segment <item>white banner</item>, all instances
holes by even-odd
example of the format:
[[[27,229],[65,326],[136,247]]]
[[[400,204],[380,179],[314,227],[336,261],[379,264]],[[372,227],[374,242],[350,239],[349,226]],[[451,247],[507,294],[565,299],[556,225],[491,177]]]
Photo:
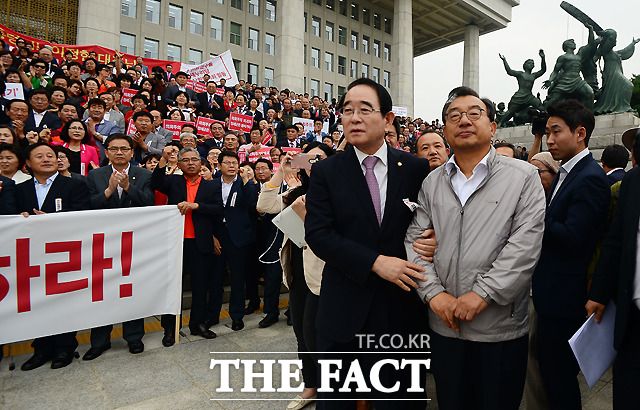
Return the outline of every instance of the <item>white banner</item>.
[[[8,343],[131,320],[161,314],[179,314],[181,305],[182,259],[184,220],[175,206],[157,206],[152,207],[70,212],[28,216],[0,216],[0,225],[0,343]]]
[[[392,108],[392,112],[393,112],[395,116],[402,117],[406,117],[408,113],[408,109],[406,107],[394,106]]]
[[[314,130],[314,119],[307,119],[299,117],[294,117],[292,123],[293,124],[301,123],[303,125],[304,129],[305,136],[307,132],[313,132]],[[323,125],[322,132],[329,134],[329,126],[328,122],[324,122]],[[318,141],[321,142],[323,141]]]
[[[219,83],[221,78],[225,78],[227,87],[235,86],[238,82],[238,80],[230,50],[228,50],[223,53],[201,64],[197,65],[181,64],[181,71],[183,71],[190,75],[192,80],[197,81],[203,80],[204,75],[207,74],[210,76],[210,80],[213,80]]]

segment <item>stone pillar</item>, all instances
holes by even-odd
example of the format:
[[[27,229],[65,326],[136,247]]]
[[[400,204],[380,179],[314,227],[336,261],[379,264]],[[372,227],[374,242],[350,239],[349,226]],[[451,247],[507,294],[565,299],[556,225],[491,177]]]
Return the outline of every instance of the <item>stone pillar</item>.
[[[120,1],[88,0],[79,0],[78,16],[77,37],[76,43],[79,45],[99,45],[108,48],[119,50],[120,46],[120,21],[121,5]],[[144,2],[138,2],[138,15],[144,16]]]
[[[289,88],[298,92],[305,90],[304,77],[304,28],[303,24],[304,18],[304,4],[303,0],[280,0],[277,2],[276,19],[281,28],[280,33],[276,38],[276,43],[275,86],[280,89]]]
[[[395,0],[394,5],[393,34],[393,44],[391,49],[392,61],[390,92],[395,106],[407,107],[408,112],[408,116],[413,117],[414,99],[413,54],[412,6],[412,0]]]
[[[471,88],[480,93],[479,88],[479,29],[476,25],[472,24],[465,27],[464,42],[463,76],[463,85]]]

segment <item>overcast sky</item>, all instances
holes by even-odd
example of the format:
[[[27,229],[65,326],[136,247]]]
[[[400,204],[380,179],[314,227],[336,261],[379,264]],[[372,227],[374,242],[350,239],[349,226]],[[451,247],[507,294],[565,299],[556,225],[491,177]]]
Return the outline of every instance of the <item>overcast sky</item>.
[[[543,101],[547,91],[541,89],[542,82],[548,78],[558,57],[563,53],[561,46],[564,40],[571,38],[575,40],[578,48],[586,43],[588,32],[585,26],[560,8],[561,0],[521,0],[521,4],[512,9],[512,20],[506,28],[480,37],[480,94],[497,102],[508,102],[517,89],[516,79],[507,75],[497,53],[503,53],[513,70],[522,70],[522,63],[529,58],[534,59],[536,66],[533,71],[538,71],[540,67],[539,48],[545,51],[548,71],[534,83],[533,94],[540,92]],[[414,59],[414,89],[415,93],[414,116],[430,121],[440,117],[441,109],[449,91],[462,83],[463,44],[459,43]],[[572,4],[588,15],[604,29],[612,28],[618,32],[616,50],[626,47],[634,37],[640,37],[640,2],[636,0],[572,0]],[[623,69],[626,77],[630,78],[632,74],[640,74],[640,42],[633,56],[623,62]]]

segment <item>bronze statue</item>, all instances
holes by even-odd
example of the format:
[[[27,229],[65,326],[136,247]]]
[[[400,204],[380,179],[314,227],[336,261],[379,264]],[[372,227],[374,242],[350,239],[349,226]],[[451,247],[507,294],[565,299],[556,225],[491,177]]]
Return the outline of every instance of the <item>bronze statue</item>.
[[[508,109],[504,114],[499,121],[498,125],[500,128],[519,112],[523,112],[530,107],[540,110],[543,110],[542,102],[532,94],[532,90],[535,79],[540,77],[547,71],[544,50],[539,50],[539,55],[541,58],[541,69],[534,73],[532,71],[535,65],[534,61],[531,59],[526,60],[523,65],[524,71],[516,71],[511,69],[505,57],[501,54],[498,55],[502,60],[507,74],[517,79],[519,88],[512,97],[508,105]]]

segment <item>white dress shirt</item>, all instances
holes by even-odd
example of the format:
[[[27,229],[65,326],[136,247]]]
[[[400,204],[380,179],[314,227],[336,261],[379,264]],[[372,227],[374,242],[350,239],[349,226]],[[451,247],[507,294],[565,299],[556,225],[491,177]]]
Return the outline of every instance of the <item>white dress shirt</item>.
[[[590,153],[587,147],[580,152],[568,161],[564,162],[560,165],[559,170],[558,182],[556,186],[552,195],[551,200],[552,201],[566,177],[571,171],[576,164]]]
[[[47,179],[45,184],[40,184],[35,177],[33,178],[38,204],[38,209],[40,210],[47,195],[53,182],[59,174],[57,172]]]
[[[474,168],[471,177],[467,178],[463,172],[459,168],[455,160],[455,154],[449,159],[445,166],[446,171],[450,177],[454,191],[458,197],[463,207],[468,199],[488,174],[488,170],[487,161],[490,153],[487,154]]]
[[[34,118],[34,122],[37,128],[38,126],[39,128],[41,121],[42,121],[45,114],[46,114],[46,110],[40,113],[33,112]]]
[[[383,143],[376,153],[372,155],[379,159],[374,167],[373,171],[379,186],[381,207],[381,216],[384,220],[384,216],[387,193],[388,169],[388,165],[387,144]],[[366,167],[363,163],[364,159],[368,157],[368,155],[354,147],[355,152],[362,169],[363,175],[366,175]]]
[[[221,179],[222,187],[222,196],[223,206],[226,206],[228,198],[229,197],[232,186],[236,181],[238,177],[237,175],[236,175],[233,180],[229,183],[224,182],[224,179]]]

